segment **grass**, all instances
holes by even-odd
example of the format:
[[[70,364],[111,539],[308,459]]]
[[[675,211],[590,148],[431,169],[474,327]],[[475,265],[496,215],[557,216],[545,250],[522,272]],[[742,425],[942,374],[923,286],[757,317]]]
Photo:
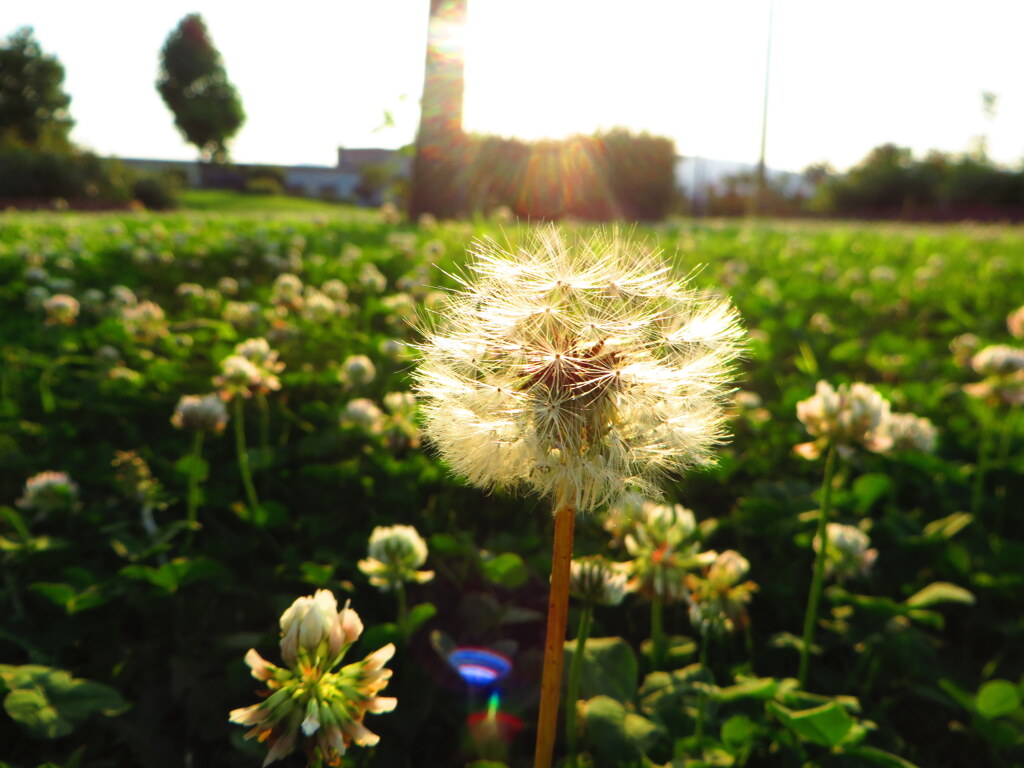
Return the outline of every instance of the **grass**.
[[[298,213],[335,213],[352,211],[355,207],[350,205],[314,199],[282,195],[262,195],[248,194],[227,190],[183,190],[178,197],[181,208],[185,210],[206,212],[251,213],[277,212]]]

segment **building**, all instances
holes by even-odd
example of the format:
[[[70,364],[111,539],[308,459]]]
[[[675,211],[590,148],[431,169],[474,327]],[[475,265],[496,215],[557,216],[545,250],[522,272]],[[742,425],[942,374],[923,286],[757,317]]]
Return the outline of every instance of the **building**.
[[[395,182],[409,178],[413,159],[399,150],[372,148],[339,148],[337,166],[316,166],[312,165],[280,166],[257,164],[233,164],[221,165],[203,164],[196,161],[179,161],[132,158],[124,158],[120,161],[127,167],[144,173],[177,175],[186,186],[193,188],[223,188],[245,190],[252,180],[260,177],[277,179],[286,193],[301,196],[342,201],[372,206],[378,206],[389,197],[389,190]]]

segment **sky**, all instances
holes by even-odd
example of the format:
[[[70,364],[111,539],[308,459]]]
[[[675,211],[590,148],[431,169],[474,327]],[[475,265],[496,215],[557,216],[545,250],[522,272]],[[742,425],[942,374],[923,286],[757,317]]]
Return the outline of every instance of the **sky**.
[[[760,151],[769,23],[772,31],[766,158],[770,167],[797,171],[820,161],[844,171],[881,143],[893,142],[923,156],[929,149],[964,153],[985,135],[992,160],[1018,169],[1024,161],[1024,0],[773,0],[742,0],[468,0],[464,124],[467,130],[528,138],[557,137],[619,126],[673,138],[678,154],[755,163]],[[243,103],[248,119],[231,145],[232,159],[245,163],[334,165],[338,147],[398,147],[413,141],[418,124],[429,0],[291,0],[284,2],[221,0],[6,0],[0,4],[0,39],[22,26],[32,26],[42,49],[64,64],[76,142],[106,156],[194,160],[197,151],[182,139],[155,88],[160,47],[183,16],[200,12]],[[997,94],[995,116],[986,118],[981,105],[985,90]]]

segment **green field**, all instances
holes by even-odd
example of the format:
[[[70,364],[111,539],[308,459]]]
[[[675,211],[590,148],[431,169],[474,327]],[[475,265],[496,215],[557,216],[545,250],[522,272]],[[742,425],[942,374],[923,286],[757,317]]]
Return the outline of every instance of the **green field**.
[[[353,206],[297,196],[245,194],[226,190],[210,190],[188,189],[180,192],[177,197],[180,207],[184,210],[235,214],[246,213],[298,214],[305,213],[334,214],[358,210]]]
[[[351,743],[344,766],[520,766],[531,765],[551,556],[551,516],[545,500],[471,488],[449,472],[420,432],[416,407],[408,403],[419,317],[438,309],[474,238],[493,237],[509,250],[531,246],[530,228],[490,224],[386,225],[376,212],[300,199],[187,192],[181,213],[114,216],[0,214],[0,639],[0,766],[254,766],[268,752],[227,715],[260,700],[243,658],[249,648],[280,666],[278,618],[295,599],[325,588],[358,612],[365,627],[346,663],[395,642],[387,695],[398,698],[397,709],[364,720],[381,742],[367,749]],[[666,481],[664,501],[691,509],[699,525],[660,528],[640,513],[610,530],[605,509],[577,519],[575,553],[622,563],[634,586],[619,605],[597,605],[580,671],[577,740],[581,766],[1014,766],[1024,761],[1024,610],[1024,429],[1020,417],[1024,371],[1011,351],[995,372],[976,357],[987,346],[1024,346],[1006,320],[1024,301],[1024,229],[675,220],[656,227],[622,227],[620,235],[666,254],[676,278],[733,301],[747,335],[729,406],[728,441],[716,450],[717,464]],[[814,439],[796,414],[820,382],[871,384],[894,412],[927,418],[936,429],[935,445],[878,450],[851,437],[823,494],[826,460],[801,458],[793,447]],[[413,525],[426,542],[433,579],[384,593],[359,568],[375,526]],[[856,527],[877,554],[830,561],[803,687],[798,681],[816,529],[824,507],[829,522]],[[495,688],[471,689],[452,667],[452,646],[493,648],[511,660],[511,672]],[[227,427],[202,438],[171,424],[180,397],[225,392]],[[256,378],[215,381],[240,344],[262,338],[274,352]],[[717,587],[704,554],[731,550],[749,564],[742,597],[736,581]],[[641,587],[652,570],[675,585],[666,591]],[[571,641],[586,607],[574,599],[568,621]],[[71,482],[44,478],[29,490],[25,482],[45,471],[66,472]],[[318,737],[299,735],[293,766]],[[305,710],[270,735],[298,732]],[[557,760],[572,750],[560,721]],[[569,244],[592,228],[563,226]]]

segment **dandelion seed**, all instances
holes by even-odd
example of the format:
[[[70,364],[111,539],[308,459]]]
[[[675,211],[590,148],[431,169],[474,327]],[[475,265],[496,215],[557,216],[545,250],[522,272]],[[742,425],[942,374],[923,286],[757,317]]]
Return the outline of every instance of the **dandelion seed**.
[[[461,290],[437,311],[438,321],[428,331],[416,377],[428,434],[455,471],[482,487],[521,487],[586,511],[620,497],[630,483],[651,495],[660,476],[712,461],[711,447],[722,441],[723,401],[732,362],[739,352],[741,333],[735,312],[725,303],[670,280],[660,259],[612,236],[569,245],[555,229],[547,229],[525,249],[509,254],[492,242],[479,243]]]

